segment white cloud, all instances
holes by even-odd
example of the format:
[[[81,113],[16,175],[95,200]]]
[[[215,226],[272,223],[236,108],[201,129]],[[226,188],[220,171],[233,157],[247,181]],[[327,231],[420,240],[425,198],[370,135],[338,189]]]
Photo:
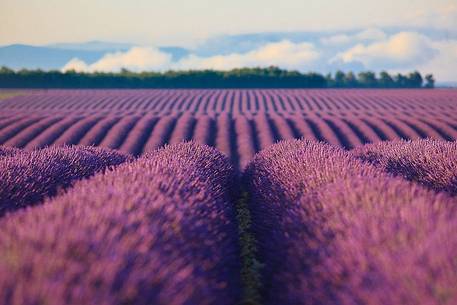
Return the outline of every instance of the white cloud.
[[[360,32],[355,35],[355,38],[360,41],[376,41],[386,39],[387,36],[384,31],[381,30],[376,28],[369,28]]]
[[[92,72],[96,71],[105,72],[115,72],[119,71],[123,68],[133,71],[160,70],[163,70],[171,64],[172,58],[169,54],[162,52],[155,48],[134,47],[126,52],[121,52],[109,53],[93,64],[87,64],[82,60],[75,58],[68,62],[62,69],[64,71],[73,70],[77,71]]]
[[[91,72],[96,71],[112,72],[119,71],[123,68],[133,71],[162,70],[173,69],[177,70],[184,69],[209,69],[226,70],[243,67],[265,67],[273,65],[291,69],[297,69],[302,68],[319,58],[319,54],[312,44],[306,43],[293,43],[289,41],[282,41],[280,42],[267,44],[257,49],[244,53],[235,53],[227,55],[220,55],[208,57],[202,57],[194,55],[188,56],[177,62],[173,63],[170,55],[153,48],[147,48],[135,47],[126,52],[111,53],[106,55],[98,61],[92,64],[88,64],[81,60],[74,58],[61,69],[65,71],[71,70]]]
[[[341,61],[345,63],[356,62],[362,62],[366,68],[379,68],[383,69],[396,68],[413,68],[419,64],[425,63],[438,54],[438,50],[433,45],[431,40],[425,36],[414,32],[401,32],[381,41],[366,45],[362,44],[358,44],[351,48],[343,52],[337,54],[330,62]]]
[[[437,41],[432,43],[434,47],[439,50],[439,54],[431,60],[417,67],[422,73],[432,73],[436,76],[439,81],[457,81],[457,40],[451,40],[449,41]]]
[[[363,64],[364,68],[376,71],[385,70],[392,72],[400,72],[404,73],[413,70],[417,70],[423,73],[433,73],[439,81],[457,81],[457,40],[444,40],[432,39],[419,33],[411,32],[400,32],[383,40],[367,44],[358,44],[345,51],[339,53],[330,60],[330,64],[345,63],[345,64],[358,63]]]
[[[382,30],[375,28],[369,28],[352,35],[344,34],[340,34],[321,38],[320,41],[323,45],[332,46],[336,46],[347,45],[351,43],[360,42],[366,42],[383,40],[386,38],[386,34]]]
[[[61,70],[71,70],[91,72],[96,71],[114,72],[124,68],[134,71],[162,71],[170,69],[179,70],[195,69],[193,70],[208,69],[226,70],[243,67],[265,67],[273,65],[288,69],[326,73],[339,69],[359,71],[365,69],[376,71],[387,70],[391,72],[408,72],[416,69],[423,73],[433,73],[439,81],[457,81],[457,40],[441,40],[413,32],[401,32],[387,37],[385,33],[376,29],[370,29],[350,35],[335,35],[332,39],[346,43],[332,48],[317,47],[309,42],[296,43],[286,40],[280,42],[268,43],[244,53],[234,53],[226,55],[218,55],[205,57],[192,54],[178,61],[173,61],[170,55],[160,51],[156,48],[135,47],[125,52],[109,53],[93,64],[89,64],[79,59],[75,58],[68,62]]]
[[[279,42],[267,44],[257,49],[244,53],[235,53],[227,55],[220,55],[208,57],[201,57],[192,55],[178,62],[174,67],[180,69],[206,69],[229,70],[234,68],[247,67],[264,67],[273,65],[290,69],[299,69],[304,67],[319,58],[319,53],[311,43],[294,43],[286,40]]]
[[[78,58],[73,58],[60,70],[64,71],[68,71],[73,70],[79,72],[87,72],[91,71],[90,66],[83,61]]]

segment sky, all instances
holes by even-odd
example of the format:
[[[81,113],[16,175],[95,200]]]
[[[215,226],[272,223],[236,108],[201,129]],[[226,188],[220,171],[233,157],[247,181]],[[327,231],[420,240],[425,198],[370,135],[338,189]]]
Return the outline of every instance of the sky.
[[[148,45],[169,44],[188,46],[213,35],[276,31],[315,31],[393,26],[419,26],[453,28],[457,27],[456,2],[447,0],[387,0],[381,1],[357,0],[193,0],[39,0],[0,0],[0,45],[16,43],[41,44],[70,41],[109,40],[129,42]]]
[[[457,81],[457,34],[448,39],[447,32],[457,33],[457,2],[453,0],[386,0],[382,1],[352,0],[230,0],[77,0],[0,0],[0,45],[19,43],[37,45],[67,42],[81,42],[93,40],[124,42],[132,44],[132,48],[127,51],[107,54],[96,63],[88,63],[75,57],[61,68],[90,71],[114,71],[124,67],[134,70],[153,70],[206,68],[225,69],[242,66],[265,66],[274,64],[286,68],[307,71],[331,72],[337,69],[356,70],[371,69],[377,71],[385,69],[399,72],[418,69],[422,72],[433,72],[445,81]],[[233,49],[231,40],[223,41],[227,35],[269,32],[317,32],[321,37],[317,39],[292,39],[286,34],[283,39],[252,41],[245,37],[234,42],[244,46],[244,50]],[[184,58],[175,63],[168,54],[159,51],[156,47],[165,45],[182,46],[195,51]],[[220,54],[203,55],[199,50],[210,43],[219,44]],[[429,34],[429,30],[435,30],[442,35]],[[213,37],[222,37],[219,41]]]

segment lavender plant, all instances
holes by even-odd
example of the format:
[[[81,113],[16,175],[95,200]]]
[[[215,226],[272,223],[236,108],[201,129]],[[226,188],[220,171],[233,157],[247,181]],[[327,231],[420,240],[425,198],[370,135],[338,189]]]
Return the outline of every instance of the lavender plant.
[[[0,290],[0,304],[6,304],[160,304],[174,305],[181,304],[236,304],[239,294],[239,251],[237,243],[237,229],[234,210],[230,201],[235,172],[228,159],[214,149],[190,143],[184,143],[166,147],[136,161],[122,165],[114,170],[79,182],[65,194],[34,208],[8,215],[0,221],[2,235],[0,242]]]
[[[55,196],[59,190],[67,188],[73,184],[76,180],[87,178],[100,171],[112,166],[118,165],[130,159],[129,156],[107,149],[90,147],[86,147],[69,146],[67,147],[51,147],[28,152],[24,151],[18,154],[0,159],[0,216],[9,211],[12,211],[42,202],[47,197]]]
[[[357,148],[352,151],[353,155],[362,160],[375,165],[385,171],[402,177],[408,180],[417,182],[436,191],[444,191],[452,195],[457,195],[457,142],[449,142],[440,140],[426,139],[410,141],[403,140],[384,142],[362,146]]]
[[[19,152],[21,150],[16,148],[5,146],[0,146],[0,157],[5,157],[12,156]]]
[[[320,143],[296,140],[281,142],[256,155],[247,168],[245,178],[252,197],[251,205],[253,228],[258,244],[258,256],[264,267],[262,274],[264,304],[452,304],[457,297],[457,291],[454,284],[457,280],[457,265],[454,257],[457,252],[457,241],[451,234],[457,227],[455,201],[445,195],[428,191],[419,186],[389,175],[352,157],[341,149]]]

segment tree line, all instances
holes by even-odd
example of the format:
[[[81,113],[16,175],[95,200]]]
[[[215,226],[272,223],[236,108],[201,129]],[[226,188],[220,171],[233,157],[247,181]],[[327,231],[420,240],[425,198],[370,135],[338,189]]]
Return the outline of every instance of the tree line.
[[[58,71],[29,70],[25,69],[16,71],[5,67],[0,67],[0,88],[434,88],[435,79],[431,73],[424,77],[417,71],[406,74],[398,74],[392,75],[384,71],[378,74],[370,71],[357,73],[337,71],[336,73],[324,75],[312,72],[304,73],[282,69],[273,66],[266,68],[248,68],[234,69],[229,71],[201,70],[154,72],[132,72],[125,69],[115,73],[99,72],[88,73],[84,72],[68,71],[64,72]]]

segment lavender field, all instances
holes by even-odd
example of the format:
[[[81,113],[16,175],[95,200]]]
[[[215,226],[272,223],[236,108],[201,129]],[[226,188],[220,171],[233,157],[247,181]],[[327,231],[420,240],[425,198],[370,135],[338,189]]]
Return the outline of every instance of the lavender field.
[[[178,143],[184,140],[189,140],[215,147],[228,156],[238,166],[244,167],[254,154],[279,140],[298,138],[323,141],[349,149],[368,143],[398,139],[415,139],[428,137],[450,141],[457,139],[457,92],[453,90],[268,90],[42,90],[30,91],[15,97],[0,100],[0,145],[31,149],[54,145],[92,145],[115,149],[137,156],[151,151],[166,144]]]
[[[163,304],[178,305],[201,304],[334,304],[361,305],[393,304],[456,305],[457,299],[457,90],[256,90],[32,90],[0,98],[0,294],[0,305],[121,304]]]

